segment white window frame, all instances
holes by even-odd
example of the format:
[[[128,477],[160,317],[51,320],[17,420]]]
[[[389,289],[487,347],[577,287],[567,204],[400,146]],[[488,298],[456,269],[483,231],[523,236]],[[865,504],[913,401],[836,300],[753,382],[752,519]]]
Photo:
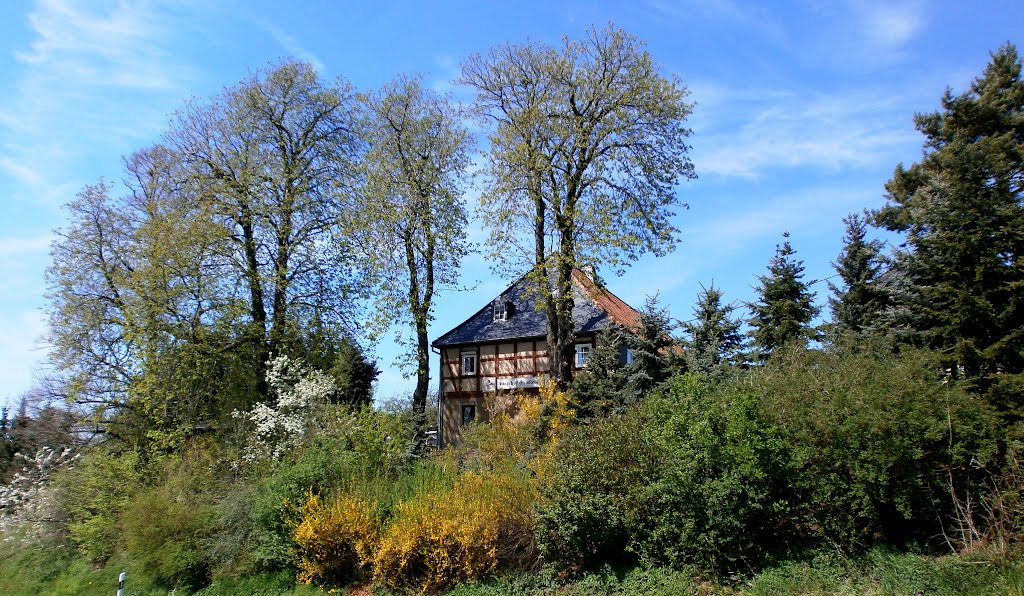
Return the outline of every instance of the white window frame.
[[[506,321],[508,308],[506,302],[502,300],[495,300],[493,307],[493,321]]]
[[[462,376],[473,376],[477,375],[477,369],[478,359],[475,351],[463,351],[460,358],[461,364],[460,368]],[[468,362],[470,366],[466,366]]]
[[[592,343],[587,342],[585,343],[576,343],[575,348],[574,363],[576,368],[585,368],[593,348]]]

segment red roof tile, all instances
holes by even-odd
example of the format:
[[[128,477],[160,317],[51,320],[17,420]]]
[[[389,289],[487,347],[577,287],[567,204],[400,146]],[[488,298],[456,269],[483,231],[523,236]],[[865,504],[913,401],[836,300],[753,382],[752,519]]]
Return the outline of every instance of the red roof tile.
[[[634,309],[604,287],[598,284],[581,270],[574,268],[572,275],[573,280],[582,291],[589,298],[617,324],[630,329],[636,329],[640,322],[640,314]]]

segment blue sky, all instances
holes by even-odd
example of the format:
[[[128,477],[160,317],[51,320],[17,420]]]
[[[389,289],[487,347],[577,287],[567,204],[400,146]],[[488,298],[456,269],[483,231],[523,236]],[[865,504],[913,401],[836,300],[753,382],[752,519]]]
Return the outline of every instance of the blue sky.
[[[841,248],[842,218],[848,213],[882,205],[884,185],[896,164],[919,159],[922,139],[913,128],[913,113],[935,110],[947,85],[959,93],[983,70],[991,52],[1007,41],[1024,45],[1024,4],[1013,2],[798,1],[772,4],[734,0],[690,1],[401,2],[137,1],[18,0],[0,3],[0,401],[13,403],[45,365],[45,271],[53,230],[66,225],[62,205],[88,182],[121,179],[122,156],[156,141],[172,113],[190,98],[207,98],[284,56],[307,60],[326,77],[341,75],[363,90],[374,88],[402,72],[422,72],[433,87],[466,101],[470,93],[453,85],[462,58],[502,42],[555,41],[612,21],[643,39],[664,72],[678,75],[693,94],[692,155],[700,179],[680,185],[679,197],[691,206],[675,218],[683,236],[675,252],[664,258],[642,260],[619,278],[607,274],[609,288],[636,307],[656,292],[675,318],[688,319],[700,285],[714,281],[729,301],[753,300],[757,274],[763,273],[783,231],[789,231],[809,281],[832,276],[831,262]],[[475,289],[439,297],[431,338],[441,335],[502,290],[508,281],[494,277],[483,258],[475,255],[464,263],[464,281]],[[397,350],[391,341],[375,346],[383,368],[377,398],[403,394],[412,386],[391,363]],[[817,282],[818,302],[824,304],[828,288]],[[471,236],[484,237],[476,220]]]

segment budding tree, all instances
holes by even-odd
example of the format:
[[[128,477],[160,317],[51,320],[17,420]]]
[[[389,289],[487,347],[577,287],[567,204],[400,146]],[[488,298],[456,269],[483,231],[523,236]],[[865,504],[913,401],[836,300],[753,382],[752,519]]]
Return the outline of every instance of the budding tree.
[[[683,125],[693,106],[685,101],[688,92],[677,78],[663,76],[639,39],[613,26],[591,30],[583,40],[564,39],[558,48],[538,43],[496,46],[486,56],[474,55],[463,64],[461,82],[476,89],[476,110],[493,123],[481,210],[497,257],[514,269],[527,269],[546,313],[552,377],[564,387],[571,373],[573,331],[572,271],[579,264],[607,263],[620,272],[623,264],[648,251],[659,255],[673,249],[676,230],[671,222],[674,208],[681,206],[675,191],[680,180],[695,178],[686,140],[691,131]]]

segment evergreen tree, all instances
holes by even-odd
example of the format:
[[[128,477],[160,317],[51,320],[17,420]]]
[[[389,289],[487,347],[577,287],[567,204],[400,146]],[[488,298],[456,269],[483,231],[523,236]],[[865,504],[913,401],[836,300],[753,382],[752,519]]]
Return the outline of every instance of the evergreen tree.
[[[804,263],[794,258],[795,253],[789,241],[789,233],[785,231],[783,244],[776,247],[776,253],[769,263],[769,274],[758,276],[761,285],[756,289],[760,297],[758,301],[747,304],[752,314],[749,323],[752,328],[750,334],[758,357],[762,360],[767,359],[775,349],[791,341],[805,342],[810,339],[817,339],[816,331],[810,326],[810,322],[819,313],[819,308],[813,305],[813,294],[803,279]]]
[[[842,285],[828,284],[833,296],[829,298],[829,304],[833,314],[833,329],[840,333],[848,332],[859,333],[871,328],[877,320],[885,304],[885,294],[878,284],[878,278],[882,268],[881,253],[882,243],[877,240],[867,240],[866,235],[866,224],[859,214],[850,214],[843,220],[846,225],[843,249],[833,266],[842,281]]]
[[[610,328],[597,333],[594,347],[587,361],[587,365],[575,375],[571,387],[577,418],[584,419],[606,416],[624,403],[623,392],[625,381],[623,355],[626,348],[624,331],[618,328]]]
[[[338,403],[354,406],[368,405],[373,403],[373,385],[380,373],[377,362],[368,358],[358,345],[348,338],[344,338],[338,344],[333,367],[328,371],[335,381],[337,390],[332,399]]]
[[[630,403],[641,399],[667,379],[670,373],[670,351],[674,345],[670,334],[671,330],[667,312],[658,306],[657,298],[649,298],[645,307],[640,314],[639,324],[625,339],[632,360],[624,368],[625,380],[624,390],[626,402]]]
[[[1021,374],[1024,370],[1024,146],[1024,82],[1021,78],[1022,64],[1015,47],[1009,43],[996,52],[981,77],[977,78],[966,92],[956,96],[948,89],[941,101],[942,111],[914,116],[917,129],[926,136],[923,160],[906,168],[901,163],[886,186],[888,205],[873,213],[875,223],[887,229],[907,233],[907,251],[900,264],[910,286],[899,306],[908,314],[903,318],[913,326],[908,336],[916,344],[940,350],[949,357],[946,366],[953,375],[962,374],[973,380],[980,391],[989,391],[1005,408],[1016,409],[1022,402]]]
[[[726,365],[737,364],[744,342],[739,330],[742,323],[731,316],[735,309],[733,305],[722,305],[722,292],[712,284],[709,288],[702,287],[695,306],[693,320],[683,325],[687,338],[683,343],[685,361],[689,369],[708,379],[716,379],[721,377],[725,370]]]

